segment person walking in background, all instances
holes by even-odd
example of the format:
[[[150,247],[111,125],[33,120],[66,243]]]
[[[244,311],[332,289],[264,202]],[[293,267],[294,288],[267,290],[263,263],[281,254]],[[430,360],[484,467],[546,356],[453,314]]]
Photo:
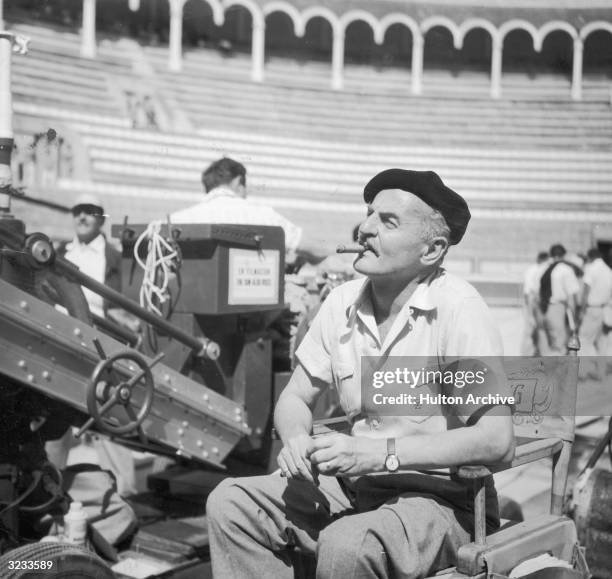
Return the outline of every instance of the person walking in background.
[[[560,244],[555,244],[550,249],[550,254],[552,261],[541,276],[539,287],[539,307],[543,317],[543,326],[546,338],[546,347],[545,355],[565,355],[571,325],[576,324],[580,292],[580,286],[576,272],[577,267],[563,260],[567,250]]]
[[[604,338],[604,311],[607,306],[612,303],[612,269],[603,261],[600,251],[596,248],[591,248],[587,254],[587,262],[584,272],[584,287],[582,299],[580,330],[579,334],[581,345],[580,355],[585,356],[591,356],[595,357],[586,369],[597,379],[602,380],[606,372],[605,350],[603,342]]]
[[[549,263],[549,255],[547,251],[542,251],[537,254],[536,262],[527,269],[524,276],[523,294],[524,302],[524,325],[523,338],[521,346],[521,355],[526,356],[537,356],[541,355],[541,343],[543,339],[542,333],[543,327],[543,321],[538,307],[539,287],[540,280]]]

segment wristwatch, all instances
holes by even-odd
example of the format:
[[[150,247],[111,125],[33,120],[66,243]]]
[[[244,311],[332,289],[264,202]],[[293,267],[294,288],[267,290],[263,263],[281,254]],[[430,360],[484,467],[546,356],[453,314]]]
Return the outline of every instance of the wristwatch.
[[[387,438],[387,455],[385,461],[385,467],[387,471],[392,473],[398,471],[400,465],[398,457],[396,453],[395,442],[395,438]]]

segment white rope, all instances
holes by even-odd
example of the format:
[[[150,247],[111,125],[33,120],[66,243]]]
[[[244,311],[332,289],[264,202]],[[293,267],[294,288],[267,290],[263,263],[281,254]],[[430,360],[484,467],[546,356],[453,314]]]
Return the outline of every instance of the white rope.
[[[148,310],[153,312],[163,317],[162,311],[156,306],[156,302],[161,305],[170,298],[168,287],[172,272],[172,268],[179,253],[160,235],[162,221],[154,221],[148,225],[147,229],[140,235],[134,246],[134,258],[138,264],[144,271],[142,284],[140,290],[140,305]],[[147,253],[145,263],[140,259],[139,254],[140,245],[145,239],[148,240]],[[157,272],[161,271],[160,283],[156,284]]]

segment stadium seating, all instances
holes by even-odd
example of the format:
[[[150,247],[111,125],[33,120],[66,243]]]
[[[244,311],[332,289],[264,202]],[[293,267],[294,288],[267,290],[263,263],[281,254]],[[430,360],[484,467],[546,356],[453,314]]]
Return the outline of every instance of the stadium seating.
[[[161,218],[168,212],[196,201],[200,195],[199,174],[205,164],[224,154],[238,158],[248,165],[251,195],[276,205],[311,232],[317,232],[339,242],[345,240],[363,212],[358,194],[368,176],[387,166],[408,166],[418,169],[436,169],[448,183],[466,196],[478,217],[457,257],[475,262],[499,261],[511,254],[525,262],[546,242],[558,238],[559,223],[574,220],[573,226],[563,226],[563,242],[589,243],[590,222],[605,220],[612,209],[612,117],[607,87],[596,79],[585,81],[585,101],[570,102],[568,82],[560,77],[544,76],[533,79],[517,74],[504,76],[504,100],[489,100],[487,76],[473,73],[455,76],[443,71],[425,71],[423,97],[409,96],[409,71],[346,66],[346,91],[329,90],[329,64],[275,59],[268,63],[265,84],[249,82],[250,58],[241,54],[228,58],[210,49],[186,53],[183,73],[168,73],[166,48],[142,48],[128,39],[101,39],[97,60],[80,58],[78,34],[24,22],[12,24],[13,30],[33,38],[30,55],[15,58],[13,70],[15,109],[20,117],[56,121],[76,133],[88,154],[87,178],[60,179],[58,186],[67,199],[86,188],[110,196],[114,219],[129,213],[133,220]],[[166,122],[162,131],[132,129],[124,94],[132,88],[150,93]]]

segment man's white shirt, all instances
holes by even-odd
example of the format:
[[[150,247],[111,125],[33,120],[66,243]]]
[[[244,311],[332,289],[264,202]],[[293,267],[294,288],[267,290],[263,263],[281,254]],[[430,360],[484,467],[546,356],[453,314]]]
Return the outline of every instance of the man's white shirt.
[[[601,258],[598,258],[585,266],[584,283],[589,286],[588,305],[593,306],[603,306],[612,303],[612,271]]]
[[[72,242],[67,244],[65,257],[76,266],[84,273],[101,283],[105,283],[106,259],[105,251],[106,241],[103,235],[99,234],[96,238],[89,243],[82,243],[75,237]],[[88,303],[91,312],[99,316],[104,317],[104,299],[99,295],[84,287],[82,287],[83,292]]]
[[[180,224],[218,223],[279,226],[284,230],[287,261],[291,262],[295,260],[295,253],[302,237],[302,229],[281,215],[272,208],[241,197],[227,187],[220,186],[207,193],[201,202],[194,206],[173,213],[170,217],[171,223]]]

